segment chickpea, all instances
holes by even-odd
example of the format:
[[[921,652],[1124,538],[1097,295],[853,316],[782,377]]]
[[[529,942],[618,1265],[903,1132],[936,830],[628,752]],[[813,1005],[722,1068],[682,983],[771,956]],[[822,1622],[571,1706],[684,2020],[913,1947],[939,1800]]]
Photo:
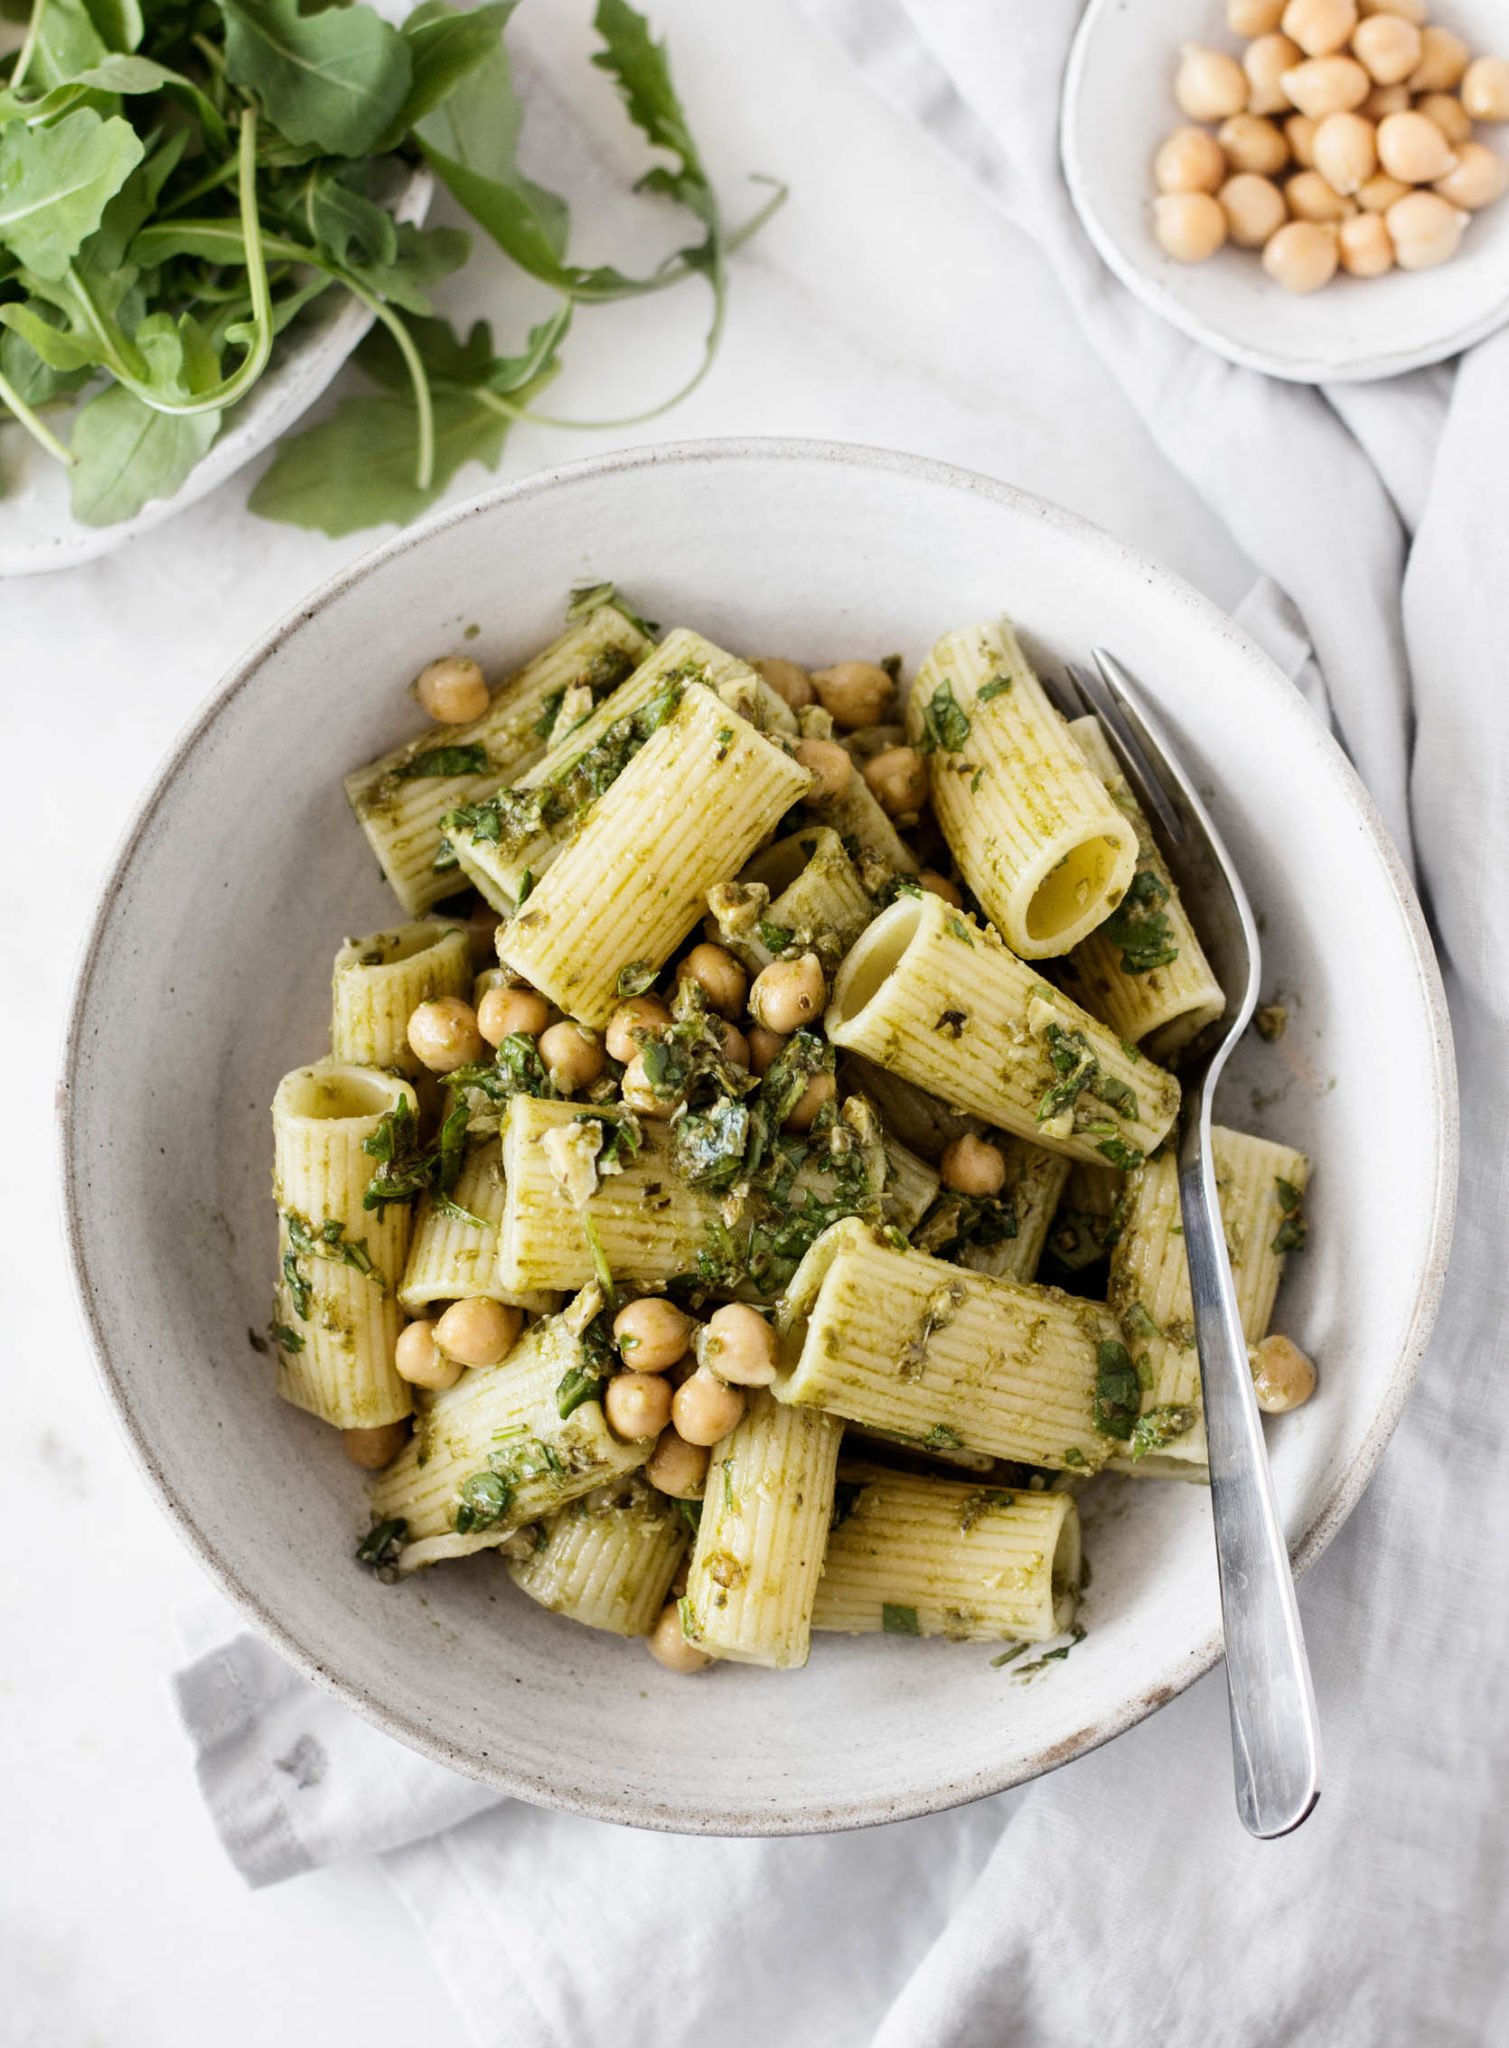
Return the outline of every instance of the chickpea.
[[[673,1022],[673,1015],[668,1005],[657,996],[639,995],[626,1000],[614,1010],[608,1022],[605,1037],[607,1051],[615,1059],[626,1065],[635,1059],[646,1043],[660,1038]]]
[[[1314,136],[1319,124],[1313,117],[1296,113],[1284,122],[1284,132],[1295,161],[1304,169],[1314,168]]]
[[[466,724],[484,715],[490,700],[483,672],[476,661],[467,656],[446,656],[430,663],[420,673],[414,687],[420,707],[435,721],[447,724]]]
[[[1286,0],[1227,0],[1227,27],[1233,34],[1250,38],[1277,30],[1285,8]]]
[[[447,1357],[469,1368],[499,1363],[515,1345],[523,1325],[523,1310],[479,1295],[459,1300],[446,1309],[434,1327],[434,1341]]]
[[[1319,121],[1332,113],[1356,110],[1367,98],[1372,88],[1372,81],[1361,65],[1348,57],[1330,56],[1310,59],[1283,74],[1282,85],[1290,100],[1299,111]]]
[[[351,1461],[365,1471],[377,1471],[390,1464],[408,1441],[409,1429],[407,1421],[399,1421],[372,1427],[341,1430],[342,1450]]]
[[[786,1116],[782,1128],[791,1131],[802,1132],[810,1129],[822,1108],[836,1097],[836,1082],[833,1073],[819,1072],[810,1077],[803,1092]]]
[[[750,1053],[749,1042],[743,1031],[733,1024],[721,1019],[717,1023],[721,1040],[722,1057],[731,1065],[747,1069],[750,1065]]]
[[[690,1553],[684,1553],[673,1575],[667,1595],[673,1602],[685,1596],[689,1587]]]
[[[1459,147],[1472,139],[1472,122],[1459,98],[1445,93],[1431,93],[1422,96],[1416,105],[1415,110],[1434,122],[1453,147]]]
[[[540,1055],[555,1086],[565,1095],[586,1087],[602,1075],[605,1065],[605,1048],[597,1033],[569,1019],[552,1025],[541,1034],[538,1042]]]
[[[1283,288],[1297,294],[1308,294],[1323,288],[1334,276],[1340,260],[1334,228],[1298,219],[1282,227],[1265,247],[1262,260],[1265,273]]]
[[[1397,16],[1417,26],[1422,26],[1427,22],[1429,13],[1429,0],[1358,0],[1360,14],[1365,18],[1381,14]]]
[[[743,1011],[749,978],[744,966],[725,947],[709,942],[698,943],[677,966],[675,978],[678,984],[690,980],[701,988],[711,1008],[725,1019],[736,1019]]]
[[[814,782],[805,799],[809,803],[819,806],[837,801],[848,789],[853,773],[853,762],[844,747],[835,741],[809,738],[799,742],[794,751],[794,759],[814,776]]]
[[[1245,110],[1256,115],[1282,114],[1289,108],[1290,101],[1283,84],[1284,75],[1303,62],[1303,53],[1292,40],[1283,34],[1271,33],[1254,39],[1243,56],[1242,63],[1249,89]]]
[[[409,1322],[400,1332],[395,1345],[394,1363],[400,1377],[412,1384],[439,1391],[456,1383],[461,1376],[462,1365],[441,1355],[435,1342],[435,1324],[426,1318]]]
[[[1222,145],[1205,130],[1186,125],[1174,131],[1161,145],[1154,158],[1154,182],[1158,192],[1216,191],[1225,176],[1225,158]]]
[[[1421,59],[1406,81],[1412,92],[1449,91],[1462,83],[1469,68],[1470,50],[1463,39],[1448,29],[1433,25],[1421,29]],[[1463,98],[1469,114],[1474,112],[1465,92]],[[1494,60],[1487,59],[1478,62],[1491,64]]]
[[[1290,211],[1297,221],[1326,224],[1341,221],[1357,211],[1355,202],[1338,194],[1318,171],[1303,171],[1289,180],[1285,192]]]
[[[778,1354],[775,1333],[769,1322],[752,1307],[741,1303],[728,1303],[716,1310],[707,1325],[701,1360],[723,1380],[740,1387],[761,1387],[770,1385],[776,1376]]]
[[[1477,59],[1469,65],[1461,79],[1461,97],[1464,110],[1471,119],[1489,122],[1509,122],[1509,58],[1486,56]]]
[[[1406,196],[1412,188],[1384,173],[1378,173],[1361,188],[1356,196],[1364,212],[1382,214],[1397,200]]]
[[[1317,1380],[1315,1367],[1305,1353],[1284,1336],[1275,1334],[1264,1338],[1250,1355],[1258,1406],[1266,1413],[1283,1413],[1304,1404],[1314,1392]]]
[[[1367,278],[1383,275],[1393,267],[1394,255],[1392,241],[1382,215],[1376,212],[1364,212],[1341,223],[1337,232],[1340,267],[1350,275]]]
[[[1358,12],[1353,0],[1289,0],[1281,20],[1281,29],[1311,57],[1329,55],[1339,50],[1347,43],[1358,23]]]
[[[816,954],[807,951],[795,960],[775,960],[759,972],[749,992],[749,1012],[757,1024],[786,1036],[819,1017],[826,999],[826,984],[821,964]]]
[[[637,1052],[625,1067],[620,1086],[623,1101],[640,1115],[656,1121],[669,1119],[679,1105],[680,1097],[661,1094],[650,1082],[642,1052]]]
[[[755,1025],[749,1035],[750,1063],[752,1071],[759,1076],[764,1075],[787,1042],[786,1037],[763,1026]]]
[[[1367,119],[1376,124],[1391,114],[1410,110],[1414,103],[1408,88],[1402,85],[1375,86],[1358,110]]]
[[[1216,199],[1204,193],[1163,194],[1154,201],[1154,228],[1157,240],[1166,253],[1180,263],[1193,264],[1206,261],[1218,251],[1226,239],[1227,226],[1224,212]]]
[[[863,771],[864,780],[885,813],[895,820],[914,819],[928,799],[929,781],[926,763],[920,753],[912,746],[895,746],[884,750],[869,761]]]
[[[1249,173],[1241,173],[1229,180],[1221,189],[1220,202],[1227,216],[1231,239],[1241,248],[1261,248],[1288,218],[1288,208],[1283,194],[1271,180]]]
[[[1385,217],[1394,246],[1396,263],[1406,271],[1424,270],[1445,263],[1455,255],[1470,216],[1433,191],[1413,191],[1390,207]]]
[[[1440,128],[1426,116],[1413,111],[1389,116],[1379,127],[1377,138],[1379,164],[1388,174],[1408,184],[1427,184],[1447,176],[1456,166],[1456,155]]]
[[[947,877],[933,870],[923,868],[916,877],[922,889],[937,896],[957,909],[963,909],[963,895],[959,887]]]
[[[644,1469],[646,1478],[661,1492],[678,1499],[698,1499],[704,1491],[709,1460],[707,1447],[689,1444],[671,1428],[662,1432]]]
[[[1271,176],[1284,168],[1290,160],[1290,148],[1281,130],[1271,119],[1243,112],[1222,123],[1217,137],[1233,172]]]
[[[459,997],[447,996],[423,1002],[411,1013],[407,1027],[408,1042],[416,1057],[432,1072],[447,1073],[482,1057],[484,1042],[476,1014],[470,1004]]]
[[[1372,123],[1355,113],[1337,113],[1319,122],[1314,139],[1315,169],[1338,194],[1353,196],[1378,168],[1376,132]]]
[[[550,1015],[550,1004],[533,989],[514,986],[488,988],[477,1007],[477,1023],[482,1037],[495,1047],[510,1035],[539,1036],[546,1028]]]
[[[604,1412],[610,1428],[621,1438],[633,1441],[659,1436],[670,1422],[673,1392],[663,1377],[626,1370],[609,1379],[603,1398]]]
[[[618,1311],[612,1327],[624,1363],[639,1374],[657,1374],[665,1371],[686,1355],[696,1326],[694,1319],[665,1297],[645,1296],[628,1303]]]
[[[671,1411],[677,1433],[691,1445],[712,1447],[729,1435],[742,1419],[746,1408],[746,1396],[740,1389],[727,1384],[707,1368],[699,1366],[675,1391]]]
[[[682,1628],[679,1606],[673,1601],[665,1606],[654,1628],[646,1639],[647,1648],[658,1663],[668,1670],[681,1675],[693,1675],[710,1667],[715,1660],[686,1640]]]
[[[893,699],[895,686],[889,673],[877,664],[861,661],[844,661],[812,674],[820,703],[840,728],[853,730],[881,722]]]
[[[801,665],[785,659],[772,657],[757,657],[752,664],[767,684],[794,711],[800,711],[816,701],[816,694],[809,674]]]
[[[1397,15],[1380,13],[1362,22],[1352,36],[1352,51],[1380,86],[1401,85],[1418,67],[1423,54],[1422,37],[1418,27]]]
[[[1468,142],[1458,147],[1456,167],[1443,179],[1436,181],[1434,189],[1453,204],[1474,212],[1499,200],[1509,188],[1509,164],[1493,149],[1475,142]]]
[[[1174,98],[1181,112],[1193,121],[1218,121],[1244,109],[1248,103],[1247,83],[1240,65],[1226,53],[1194,44],[1186,44],[1182,48],[1174,85]]]

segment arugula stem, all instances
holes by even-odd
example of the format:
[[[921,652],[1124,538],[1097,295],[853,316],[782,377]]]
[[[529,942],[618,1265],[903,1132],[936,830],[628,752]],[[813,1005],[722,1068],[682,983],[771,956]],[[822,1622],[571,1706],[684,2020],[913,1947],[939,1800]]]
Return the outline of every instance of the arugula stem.
[[[8,89],[12,92],[18,91],[23,83],[39,43],[41,25],[47,10],[48,0],[35,0],[28,25],[27,32],[8,83]]]
[[[176,197],[170,205],[161,206],[158,210],[158,219],[166,219],[175,216],[186,206],[233,179],[239,171],[239,153],[229,157],[212,172],[207,174]]]
[[[25,403],[6,378],[0,373],[0,402],[12,413],[16,420],[49,455],[66,466],[71,466],[77,461],[71,450],[55,436],[32,408]]]
[[[373,314],[389,330],[408,371],[415,399],[417,437],[415,483],[418,490],[427,491],[433,482],[435,449],[433,401],[429,378],[417,348],[405,324],[386,303],[368,291],[346,272],[336,269],[334,274]]]

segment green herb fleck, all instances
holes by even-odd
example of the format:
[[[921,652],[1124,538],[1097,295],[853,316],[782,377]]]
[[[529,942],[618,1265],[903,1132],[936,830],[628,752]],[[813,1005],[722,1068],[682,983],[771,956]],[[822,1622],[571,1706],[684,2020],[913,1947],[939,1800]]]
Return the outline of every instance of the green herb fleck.
[[[406,1520],[397,1518],[377,1522],[355,1551],[356,1560],[380,1575],[391,1574],[399,1552],[408,1541],[409,1528]]]
[[[1099,1433],[1123,1440],[1129,1436],[1138,1418],[1141,1392],[1135,1367],[1126,1347],[1118,1340],[1108,1339],[1097,1344],[1094,1407],[1094,1426]]]
[[[1170,899],[1170,889],[1154,869],[1138,869],[1120,904],[1100,928],[1107,940],[1120,950],[1122,971],[1130,975],[1141,975],[1172,963],[1179,957],[1179,948],[1173,941],[1172,928],[1163,907]]]
[[[921,1633],[916,1607],[882,1602],[882,1632],[891,1635],[919,1637]]]
[[[630,998],[642,994],[652,986],[658,973],[657,968],[642,960],[633,960],[619,970],[616,981],[616,993],[621,998]]]
[[[451,778],[485,775],[491,766],[486,746],[478,744],[437,746],[418,752],[394,771],[397,780],[418,778]]]
[[[1153,1408],[1139,1418],[1131,1433],[1130,1456],[1134,1462],[1161,1450],[1191,1429],[1197,1419],[1198,1411],[1194,1406],[1169,1404]]]
[[[961,751],[967,742],[971,731],[970,719],[955,698],[951,682],[946,679],[938,685],[923,712],[919,751],[926,754],[938,751]]]
[[[1013,677],[998,674],[985,683],[976,694],[976,703],[980,705],[986,704],[1009,691],[1013,686]]]

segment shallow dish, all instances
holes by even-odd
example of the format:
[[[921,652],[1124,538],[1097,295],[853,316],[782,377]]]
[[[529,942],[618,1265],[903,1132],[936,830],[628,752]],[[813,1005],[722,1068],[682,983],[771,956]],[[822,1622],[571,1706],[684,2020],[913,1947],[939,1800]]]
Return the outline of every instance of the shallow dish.
[[[1456,354],[1509,321],[1509,197],[1475,215],[1456,259],[1434,270],[1365,281],[1341,276],[1313,297],[1295,297],[1267,279],[1257,253],[1228,247],[1204,265],[1182,266],[1163,253],[1152,232],[1152,157],[1165,134],[1185,121],[1173,100],[1173,80],[1180,44],[1197,41],[1238,54],[1242,43],[1226,31],[1224,0],[1089,0],[1065,73],[1061,118],[1061,153],[1069,189],[1083,224],[1104,261],[1130,290],[1186,334],[1239,364],[1296,382],[1367,382],[1423,367]],[[1501,53],[1507,29],[1501,0],[1441,0],[1432,17],[1463,36],[1476,54]],[[1503,126],[1477,125],[1475,138],[1503,152],[1509,145]]]
[[[351,1562],[364,1490],[322,1426],[275,1400],[270,1366],[247,1342],[266,1317],[274,1247],[267,1106],[279,1075],[325,1043],[329,959],[346,932],[392,921],[391,903],[339,790],[340,773],[397,741],[414,723],[405,685],[428,657],[465,643],[495,675],[557,631],[567,588],[612,577],[651,618],[691,621],[732,648],[822,658],[901,651],[910,670],[943,627],[1010,607],[1042,660],[1109,643],[1147,684],[1200,776],[1266,923],[1266,992],[1285,991],[1293,1021],[1277,1046],[1255,1045],[1230,1086],[1226,1114],[1313,1153],[1312,1245],[1285,1286],[1279,1321],[1322,1362],[1320,1395],[1272,1433],[1279,1495],[1298,1562],[1314,1559],[1355,1502],[1396,1420],[1433,1316],[1448,1244],[1455,1157],[1455,1105],[1446,1014],[1424,924],[1399,864],[1351,768],[1279,673],[1222,615],[1179,580],[1079,520],[1005,486],[916,458],[812,443],[722,442],[635,451],[536,476],[413,529],[312,596],[234,671],[169,759],[108,880],[81,970],[64,1069],[62,1153],[75,1272],[107,1389],[157,1496],[225,1590],[295,1664],[406,1743],[510,1793],[594,1816],[673,1830],[768,1833],[842,1828],[938,1809],[1027,1779],[1120,1732],[1206,1670],[1219,1650],[1207,1498],[1194,1487],[1117,1479],[1088,1494],[1088,1639],[1033,1680],[991,1668],[989,1646],[823,1638],[802,1675],[734,1669],[688,1684],[658,1669],[639,1646],[591,1634],[525,1600],[493,1558],[390,1589]]]

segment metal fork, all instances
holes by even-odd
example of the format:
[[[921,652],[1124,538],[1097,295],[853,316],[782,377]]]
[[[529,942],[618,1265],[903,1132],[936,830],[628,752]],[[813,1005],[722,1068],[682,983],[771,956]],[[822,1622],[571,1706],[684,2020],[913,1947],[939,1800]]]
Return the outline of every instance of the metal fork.
[[[1282,1836],[1302,1824],[1318,1800],[1320,1758],[1317,1716],[1287,1551],[1280,1525],[1219,1207],[1211,1138],[1213,1096],[1220,1074],[1256,1007],[1261,969],[1258,933],[1245,890],[1207,810],[1130,677],[1108,651],[1095,649],[1095,672],[1071,667],[1068,673],[1082,704],[1068,707],[1061,687],[1051,692],[1067,716],[1097,715],[1132,789],[1147,814],[1227,1000],[1226,1012],[1195,1039],[1179,1061],[1182,1096],[1178,1140],[1178,1177],[1204,1402],[1238,1809],[1245,1828],[1262,1839]]]

